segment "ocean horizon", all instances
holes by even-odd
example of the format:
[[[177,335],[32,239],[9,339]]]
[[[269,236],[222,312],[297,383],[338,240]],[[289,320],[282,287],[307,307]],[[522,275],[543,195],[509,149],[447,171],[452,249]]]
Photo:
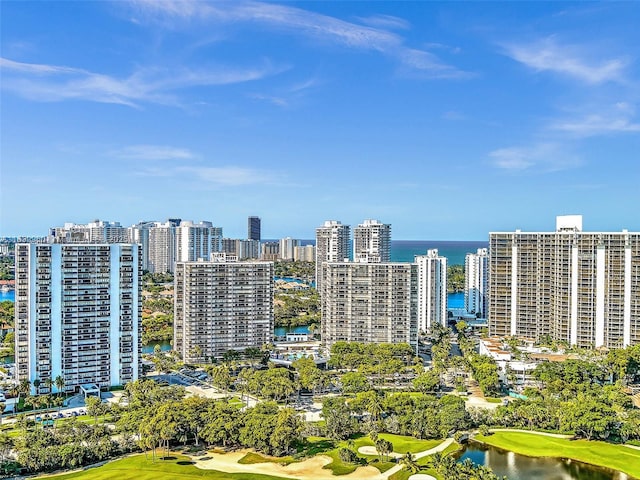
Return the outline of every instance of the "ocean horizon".
[[[413,262],[416,255],[423,255],[427,253],[427,250],[434,249],[438,250],[439,255],[446,257],[449,265],[464,265],[465,259],[467,253],[474,253],[480,248],[488,248],[488,241],[463,241],[441,240],[391,240],[391,262]],[[305,239],[300,239],[301,245],[315,245],[315,240]],[[274,242],[278,240],[262,240],[265,242]]]

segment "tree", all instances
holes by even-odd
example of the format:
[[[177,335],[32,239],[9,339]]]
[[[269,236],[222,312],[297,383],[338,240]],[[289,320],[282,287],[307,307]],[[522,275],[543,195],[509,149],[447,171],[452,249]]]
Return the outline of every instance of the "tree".
[[[412,383],[414,388],[419,391],[425,393],[429,393],[434,392],[439,389],[440,383],[440,376],[435,370],[431,369],[431,370],[426,371],[415,378]]]
[[[21,395],[27,395],[30,393],[31,387],[31,382],[27,379],[23,379],[17,386],[18,402],[17,402],[19,406],[19,404]]]
[[[55,377],[54,382],[55,385],[59,393],[61,393],[64,391],[65,383],[64,377],[63,376],[59,375]],[[65,391],[65,395],[66,397],[66,393]]]
[[[255,376],[260,383],[260,394],[265,397],[275,399],[276,401],[280,401],[289,397],[296,390],[292,381],[289,376],[289,371],[284,368],[272,368],[265,371],[256,372]]]
[[[86,398],[85,402],[87,414],[94,417],[94,424],[98,424],[97,423],[98,416],[105,415],[109,410],[109,405],[102,402],[100,398],[95,396],[90,396]]]
[[[312,337],[313,338],[315,338],[315,335],[318,330],[319,330],[318,326],[319,325],[315,323],[311,323],[308,327],[308,330]]]
[[[339,397],[329,397],[324,400],[322,410],[322,414],[326,423],[326,433],[328,437],[337,440],[342,440],[348,438],[355,430],[354,422],[350,411],[343,398]]]
[[[387,461],[389,460],[389,456],[393,451],[393,445],[390,441],[380,438],[375,442],[377,452]]]
[[[414,457],[411,453],[412,452],[408,452],[401,458],[401,463],[413,474],[417,473],[420,469]]]
[[[207,371],[211,377],[213,385],[220,389],[225,393],[228,391],[232,383],[232,380],[230,375],[228,365],[219,365],[217,366],[207,366]]]
[[[206,410],[202,413],[203,427],[201,433],[201,437],[209,444],[221,444],[225,447],[229,445],[234,445],[238,443],[239,439],[241,423],[241,412],[234,406],[229,404],[227,400],[221,400],[209,404]]]
[[[363,392],[367,391],[371,389],[371,384],[364,375],[358,372],[348,372],[341,376],[341,382],[343,386],[343,393],[354,393]]]

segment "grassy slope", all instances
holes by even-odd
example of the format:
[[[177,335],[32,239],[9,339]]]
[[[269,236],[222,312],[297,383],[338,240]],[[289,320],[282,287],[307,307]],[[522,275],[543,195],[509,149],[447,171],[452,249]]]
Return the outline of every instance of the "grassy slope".
[[[136,455],[112,462],[102,467],[85,471],[55,476],[56,480],[101,480],[129,478],[128,472],[135,471],[135,480],[172,480],[176,478],[200,478],[218,480],[275,480],[280,478],[266,475],[243,473],[226,473],[208,470],[201,470],[188,463],[190,458],[176,454],[173,460],[158,460],[154,463],[143,455]],[[332,458],[333,462],[325,467],[330,470],[336,475],[343,475],[353,472],[359,465],[345,463],[338,457],[338,450],[333,442],[319,437],[311,437],[306,453],[310,455],[323,454]],[[409,451],[415,453],[432,448],[443,440],[420,440],[410,437],[391,434],[380,434],[380,437],[392,442],[395,451],[401,453]],[[276,458],[254,453],[248,453],[239,463],[259,463],[263,462],[290,463],[294,460],[290,457]],[[370,456],[358,455],[362,458],[367,458],[371,465],[384,472],[396,464],[389,462],[377,462],[377,456]],[[367,435],[354,440],[356,451],[359,447],[374,444]],[[339,446],[346,447],[348,442],[338,442]]]
[[[280,477],[247,473],[225,473],[212,470],[202,470],[192,465],[188,457],[174,454],[171,460],[157,460],[153,463],[150,458],[146,460],[144,453],[111,462],[101,467],[89,469],[85,471],[48,477],[57,480],[117,480],[133,478],[137,480],[168,480],[197,478],[211,480],[287,480]]]
[[[514,432],[498,432],[486,437],[479,435],[474,438],[479,441],[520,454],[535,457],[556,457],[569,458],[590,464],[605,467],[624,472],[636,478],[640,478],[640,450],[635,450],[627,447],[596,441],[561,439],[526,433]]]
[[[276,463],[282,465],[287,465],[296,461],[291,456],[281,457],[275,457],[269,456],[254,452],[249,452],[237,462],[240,464],[248,464],[271,463]]]

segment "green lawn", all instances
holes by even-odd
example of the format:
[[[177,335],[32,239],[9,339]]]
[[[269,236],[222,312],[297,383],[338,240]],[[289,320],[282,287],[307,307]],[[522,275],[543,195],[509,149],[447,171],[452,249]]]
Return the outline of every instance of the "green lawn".
[[[386,433],[380,433],[379,437],[391,442],[393,445],[393,451],[399,453],[406,454],[407,452],[418,453],[433,448],[443,442],[443,439],[429,440],[416,439],[416,438],[408,436],[404,436]]]
[[[366,465],[363,460],[363,465],[357,465],[343,462],[338,455],[338,447],[349,447],[348,441],[334,442],[326,438],[320,437],[308,437],[304,452],[306,456],[311,456],[319,454],[323,454],[328,456],[333,459],[332,463],[328,464],[324,468],[331,470],[334,475],[344,475],[352,472],[359,466]],[[430,449],[440,444],[443,440],[422,440],[411,437],[385,433],[380,433],[379,437],[389,441],[393,444],[395,453],[407,453],[408,451],[415,453]],[[374,467],[383,472],[391,468],[395,465],[393,462],[378,462],[378,455],[365,455],[358,453],[358,456]],[[374,446],[374,442],[367,436],[361,436],[352,440],[354,448],[356,452],[361,446]]]
[[[211,480],[286,480],[281,477],[248,473],[227,473],[210,470],[199,469],[193,465],[188,457],[176,454],[172,456],[170,460],[157,460],[153,463],[150,458],[146,460],[144,453],[111,462],[101,467],[90,469],[85,471],[40,478],[55,478],[55,480],[115,480],[134,478],[138,480],[169,480],[195,478]]]
[[[276,463],[282,465],[287,465],[296,461],[293,457],[289,456],[283,457],[277,457],[267,456],[259,453],[253,452],[249,452],[237,462],[243,464],[273,463]]]
[[[500,431],[486,437],[478,434],[474,439],[500,448],[533,457],[556,457],[569,458],[590,464],[605,467],[624,472],[636,478],[640,478],[640,451],[619,445],[598,441],[576,440],[562,439],[518,432],[504,432]]]

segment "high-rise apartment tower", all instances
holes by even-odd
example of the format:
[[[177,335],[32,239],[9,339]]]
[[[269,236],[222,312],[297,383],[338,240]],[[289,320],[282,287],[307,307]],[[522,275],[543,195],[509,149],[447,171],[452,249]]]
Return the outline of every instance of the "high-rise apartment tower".
[[[582,232],[582,216],[558,216],[555,232],[495,232],[490,234],[489,265],[489,334],[500,336],[514,336],[561,341],[580,347],[622,347],[640,343],[640,233],[622,232]]]
[[[322,279],[321,274],[322,264],[326,262],[342,262],[346,259],[350,259],[350,227],[338,221],[332,220],[330,221],[325,221],[324,224],[316,229],[316,253],[315,257],[316,261],[316,288],[322,295],[321,286]]]
[[[447,258],[439,255],[437,249],[432,249],[427,251],[426,255],[415,256],[415,262],[418,267],[418,327],[420,331],[427,332],[434,324],[447,325]]]
[[[40,381],[38,388],[32,387],[32,393],[51,393],[45,381],[59,376],[64,379],[64,391],[75,392],[80,385],[93,384],[102,387],[121,385],[139,378],[141,363],[141,257],[139,244],[17,244],[16,251],[15,351],[16,353],[16,380]]]
[[[322,320],[321,325],[323,341],[329,346],[338,341],[352,341],[372,343],[408,343],[415,347],[417,340],[418,297],[417,264],[400,263],[328,262],[323,265],[321,283]]]
[[[464,301],[465,309],[467,313],[476,315],[480,318],[487,318],[488,304],[488,268],[489,256],[487,248],[477,249],[476,253],[468,253],[465,258],[465,280]]]
[[[212,261],[184,262],[177,262],[174,280],[175,290],[174,319],[174,347],[182,356],[185,362],[198,363],[221,358],[227,350],[243,350],[250,347],[260,347],[272,341],[274,320],[273,307],[273,286],[274,264],[270,262],[240,262],[221,253],[213,257]]]
[[[390,262],[391,236],[391,225],[382,223],[377,220],[366,220],[354,229],[353,242],[353,255],[354,261],[362,261],[372,263],[381,263]]]

